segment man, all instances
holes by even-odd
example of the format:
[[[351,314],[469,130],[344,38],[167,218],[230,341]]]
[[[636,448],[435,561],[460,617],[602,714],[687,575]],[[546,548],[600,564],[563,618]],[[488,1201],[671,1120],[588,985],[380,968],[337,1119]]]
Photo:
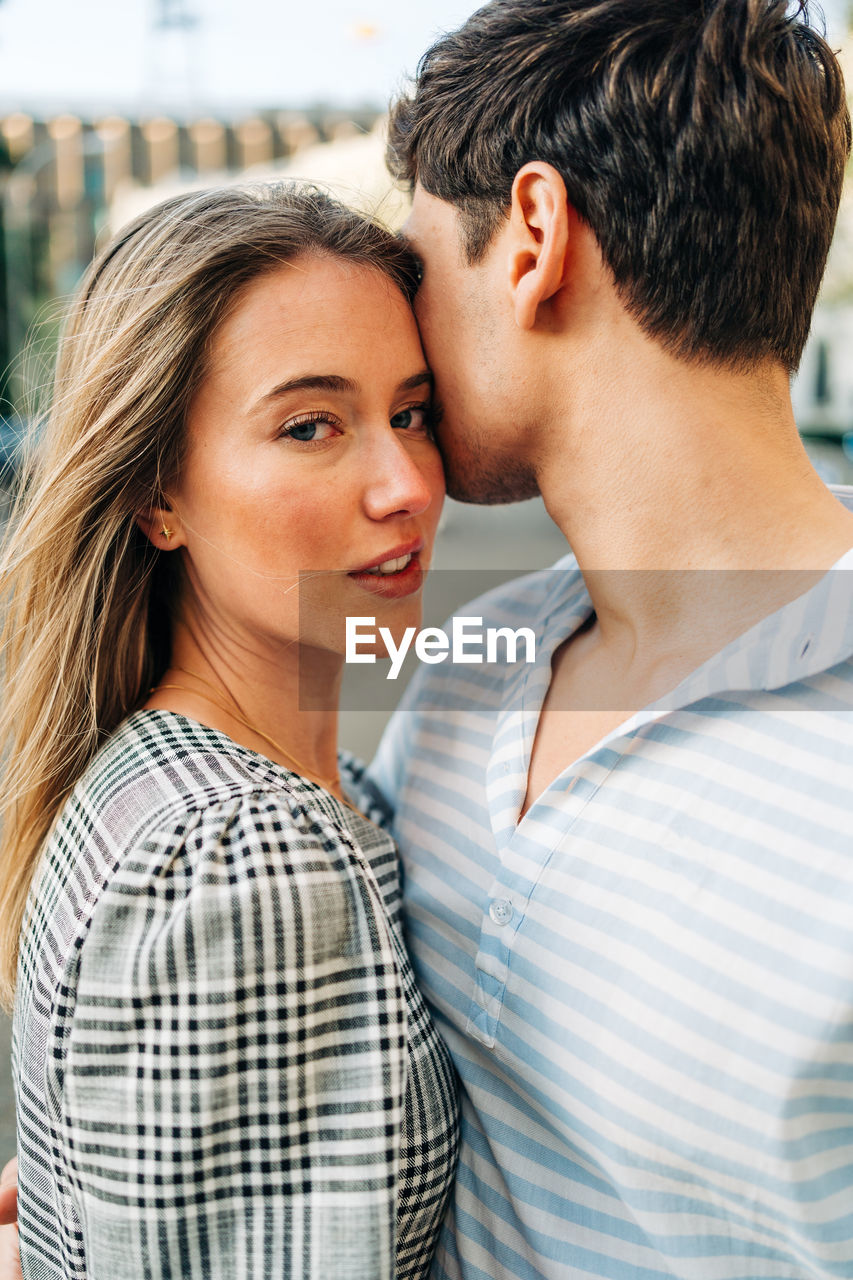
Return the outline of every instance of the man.
[[[451,495],[473,502],[507,502],[540,492],[577,558],[499,590],[463,612],[492,625],[533,626],[540,644],[535,667],[424,667],[386,737],[373,772],[397,809],[414,962],[460,1071],[465,1128],[455,1204],[433,1268],[437,1278],[677,1277],[694,1280],[853,1276],[853,607],[853,517],[813,473],[797,436],[789,396],[831,237],[851,134],[839,69],[825,43],[779,0],[493,0],[424,56],[413,93],[391,113],[390,164],[415,192],[407,233],[424,266],[416,311],[446,414],[441,433]]]
[[[417,312],[446,413],[442,436],[451,493],[475,502],[509,501],[539,492],[577,555],[468,609],[489,623],[536,624],[540,659],[532,669],[424,669],[383,744],[374,774],[398,807],[412,953],[460,1072],[465,1126],[456,1200],[433,1271],[438,1278],[754,1280],[852,1275],[853,894],[850,782],[853,759],[853,630],[848,577],[853,519],[813,474],[796,435],[787,386],[805,338],[832,231],[850,134],[839,71],[825,44],[778,0],[495,0],[426,55],[413,96],[395,109],[390,146],[395,171],[415,184],[408,234],[425,265]]]

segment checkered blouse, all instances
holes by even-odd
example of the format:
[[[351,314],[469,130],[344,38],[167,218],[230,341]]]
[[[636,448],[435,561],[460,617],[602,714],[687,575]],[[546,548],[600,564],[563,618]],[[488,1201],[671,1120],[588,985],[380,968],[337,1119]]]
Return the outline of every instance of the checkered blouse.
[[[454,1070],[416,989],[401,935],[396,851],[388,835],[319,788],[203,726],[168,711],[143,711],[132,716],[103,749],[67,803],[46,851],[22,941],[14,1046],[20,1150],[20,1243],[25,1276],[46,1280],[141,1280],[147,1278],[380,1280],[426,1275],[456,1164],[457,1124]],[[347,785],[376,823],[385,817],[354,764],[347,765]]]

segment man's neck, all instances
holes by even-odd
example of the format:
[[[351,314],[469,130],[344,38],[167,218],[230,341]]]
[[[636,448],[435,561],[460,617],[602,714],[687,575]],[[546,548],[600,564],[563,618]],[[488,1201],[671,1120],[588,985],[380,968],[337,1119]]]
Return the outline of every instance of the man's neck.
[[[659,699],[751,627],[804,593],[853,545],[853,517],[837,503],[810,466],[796,432],[785,373],[780,369],[764,369],[751,376],[687,367],[653,356],[588,389],[582,404],[574,403],[561,447],[541,459],[538,478],[547,507],[574,549],[595,609],[586,626],[558,648],[552,661],[552,680],[535,735],[523,812],[559,773],[637,711]]]
[[[569,542],[586,577],[601,628],[629,631],[640,648],[682,630],[685,638],[694,632],[697,612],[719,611],[722,631],[741,630],[804,589],[798,574],[756,575],[755,570],[825,571],[853,545],[853,516],[837,503],[811,466],[796,431],[785,370],[770,362],[746,373],[683,363],[642,338],[621,342],[615,377],[611,366],[607,379],[584,379],[584,393],[574,398],[566,430],[550,432],[551,448],[540,457],[538,479],[547,508]]]
[[[825,561],[826,526],[849,523],[853,544],[853,520],[834,502],[810,464],[796,431],[785,370],[769,364],[747,373],[690,365],[670,357],[655,344],[642,338],[632,344],[625,340],[614,370],[612,358],[606,379],[589,377],[569,405],[565,421],[548,433],[549,446],[540,457],[537,476],[549,513],[563,531],[583,567],[602,569],[769,568],[815,568]]]

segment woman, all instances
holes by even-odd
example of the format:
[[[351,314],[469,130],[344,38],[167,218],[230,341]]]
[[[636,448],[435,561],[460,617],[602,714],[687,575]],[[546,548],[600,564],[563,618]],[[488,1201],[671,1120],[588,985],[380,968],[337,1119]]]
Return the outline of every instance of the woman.
[[[111,1280],[141,1276],[386,1277],[426,1274],[453,1173],[457,1129],[452,1068],[416,990],[400,934],[396,859],[379,804],[350,760],[338,771],[335,704],[348,614],[378,613],[395,636],[418,620],[420,589],[439,513],[443,475],[430,432],[429,378],[408,301],[416,279],[409,255],[389,234],[317,193],[278,188],[216,191],[177,198],[140,217],[102,254],[84,282],[62,342],[52,409],[3,568],[4,632],[2,858],[3,980],[12,994],[19,926],[23,919],[15,1012],[15,1066],[19,1113],[20,1240],[24,1274]]]

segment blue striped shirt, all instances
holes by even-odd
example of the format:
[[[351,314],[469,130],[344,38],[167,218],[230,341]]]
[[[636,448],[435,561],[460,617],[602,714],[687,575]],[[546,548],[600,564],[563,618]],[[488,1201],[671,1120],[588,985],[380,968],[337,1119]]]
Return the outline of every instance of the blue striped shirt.
[[[380,749],[372,774],[397,808],[411,950],[419,978],[455,1059],[462,1080],[463,1142],[455,1199],[434,1265],[436,1280],[565,1280],[590,1276],[624,1280],[797,1280],[853,1274],[853,550],[810,590],[727,646],[665,698],[635,715],[565,769],[517,825],[530,751],[555,649],[590,615],[591,603],[574,559],[507,585],[462,612],[493,626],[533,626],[539,639],[536,665],[422,667]]]

